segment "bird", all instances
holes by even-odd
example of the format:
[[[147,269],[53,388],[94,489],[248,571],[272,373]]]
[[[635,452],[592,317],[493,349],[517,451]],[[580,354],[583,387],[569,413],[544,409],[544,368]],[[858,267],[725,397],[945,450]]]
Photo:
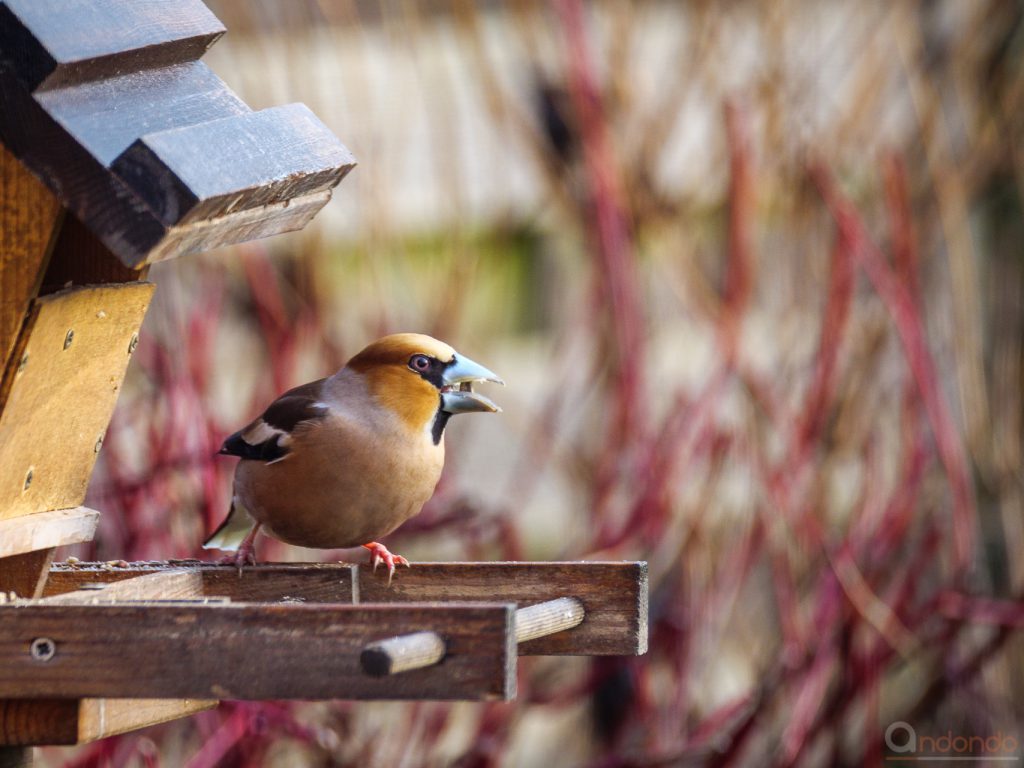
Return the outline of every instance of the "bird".
[[[223,560],[241,570],[246,563],[255,564],[255,539],[261,532],[292,545],[328,549],[362,546],[369,550],[374,570],[382,563],[387,566],[389,584],[398,564],[408,566],[408,559],[392,553],[379,541],[417,513],[433,494],[444,465],[444,430],[453,414],[501,411],[498,405],[472,388],[479,382],[505,383],[491,370],[456,352],[450,345],[420,333],[396,333],[379,339],[365,347],[332,376],[296,387],[279,396],[258,418],[225,439],[219,453],[240,458],[235,470],[231,503],[225,521],[204,541],[203,548],[234,552]]]

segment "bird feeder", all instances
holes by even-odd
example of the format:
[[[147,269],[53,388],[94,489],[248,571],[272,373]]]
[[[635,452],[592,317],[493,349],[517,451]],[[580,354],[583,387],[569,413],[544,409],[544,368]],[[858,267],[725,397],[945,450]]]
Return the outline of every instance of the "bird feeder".
[[[355,565],[268,564],[237,570],[195,561],[53,565],[54,548],[91,540],[100,514],[81,505],[154,286],[145,280],[149,263],[303,227],[325,203],[356,161],[334,135],[302,104],[252,111],[199,58],[226,30],[199,0],[0,0],[0,405],[0,766],[29,760],[28,745],[81,743],[214,708],[220,699],[511,699],[518,655],[638,655],[646,652],[647,590],[645,563],[414,563],[394,580]]]

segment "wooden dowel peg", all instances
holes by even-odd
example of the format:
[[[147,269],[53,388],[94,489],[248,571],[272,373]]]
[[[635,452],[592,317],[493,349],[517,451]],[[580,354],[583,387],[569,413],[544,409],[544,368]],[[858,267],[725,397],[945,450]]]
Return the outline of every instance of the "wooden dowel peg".
[[[390,638],[367,646],[361,653],[360,661],[363,669],[368,675],[379,677],[431,666],[440,662],[446,654],[446,645],[444,639],[435,632],[424,631]]]
[[[579,625],[585,619],[585,609],[578,599],[570,597],[562,597],[516,610],[516,636],[517,644],[573,628]]]

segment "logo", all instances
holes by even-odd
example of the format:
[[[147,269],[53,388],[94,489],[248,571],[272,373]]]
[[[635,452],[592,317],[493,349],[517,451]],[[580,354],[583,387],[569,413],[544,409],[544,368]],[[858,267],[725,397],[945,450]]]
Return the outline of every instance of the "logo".
[[[886,757],[887,762],[911,759],[917,762],[925,762],[930,760],[946,762],[955,761],[1004,761],[1009,763],[1021,761],[1018,752],[1020,745],[1016,737],[999,731],[985,736],[957,734],[950,730],[940,734],[919,734],[913,726],[903,720],[890,723],[883,736],[889,751],[898,755]]]

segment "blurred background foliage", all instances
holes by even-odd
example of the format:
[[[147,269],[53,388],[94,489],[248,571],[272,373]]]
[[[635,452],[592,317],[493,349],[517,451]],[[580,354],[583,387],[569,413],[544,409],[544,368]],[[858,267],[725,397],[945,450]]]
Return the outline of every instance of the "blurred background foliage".
[[[1024,311],[1024,5],[1019,0],[524,2],[309,0],[207,0],[231,32],[205,59],[253,108],[303,100],[349,145],[361,163],[306,231],[153,267],[158,292],[90,488],[90,504],[105,512],[91,557],[136,559],[202,556],[200,542],[226,511],[233,461],[213,456],[221,441],[286,388],[331,373],[366,342],[389,331],[418,330],[439,336],[505,376],[502,416],[453,422],[445,477],[427,509],[386,542],[412,559],[648,559],[651,577],[651,650],[642,659],[523,659],[518,702],[494,704],[225,703],[215,712],[77,750],[45,752],[52,765],[312,765],[467,766],[881,765],[886,725],[904,719],[923,733],[1024,736],[1024,659],[1018,630],[1024,623],[1024,483],[1021,472]],[[362,559],[360,553],[303,551],[263,539],[262,559]]]

